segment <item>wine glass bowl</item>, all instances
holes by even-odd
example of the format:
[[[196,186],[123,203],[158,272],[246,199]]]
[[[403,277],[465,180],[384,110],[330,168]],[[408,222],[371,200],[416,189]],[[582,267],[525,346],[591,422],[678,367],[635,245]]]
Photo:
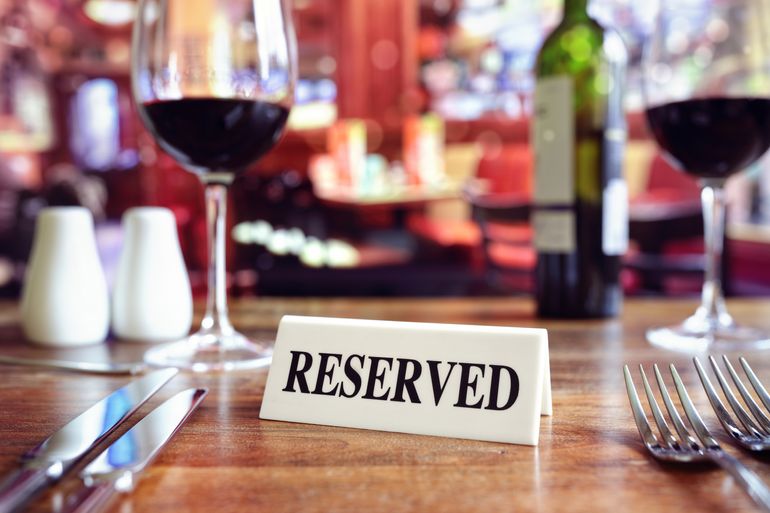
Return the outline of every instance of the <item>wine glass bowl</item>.
[[[242,170],[266,153],[278,141],[288,116],[288,109],[282,105],[244,99],[187,98],[179,100],[153,102],[142,106],[142,111],[160,146],[176,160],[187,168],[204,175],[210,170],[223,170],[227,172]]]
[[[766,333],[736,324],[728,312],[724,301],[721,276],[725,207],[724,184],[729,177],[740,172],[760,159],[770,146],[770,74],[768,67],[770,52],[766,35],[768,0],[727,0],[694,7],[672,2],[661,6],[655,30],[643,56],[643,81],[647,120],[653,135],[665,156],[678,169],[697,178],[702,188],[706,253],[705,258],[705,277],[700,306],[695,313],[680,325],[649,329],[647,339],[653,344],[670,349],[688,351],[717,350],[724,351],[770,347],[770,337]]]
[[[236,331],[229,321],[225,283],[225,247],[227,192],[236,175],[246,170],[277,143],[285,127],[293,100],[296,81],[296,43],[289,8],[280,0],[140,0],[133,34],[132,83],[134,98],[142,120],[161,148],[187,170],[198,175],[205,187],[209,251],[207,308],[199,331],[186,339],[154,348],[144,355],[148,363],[200,371],[252,368],[270,364],[272,351],[268,343],[255,343]]]

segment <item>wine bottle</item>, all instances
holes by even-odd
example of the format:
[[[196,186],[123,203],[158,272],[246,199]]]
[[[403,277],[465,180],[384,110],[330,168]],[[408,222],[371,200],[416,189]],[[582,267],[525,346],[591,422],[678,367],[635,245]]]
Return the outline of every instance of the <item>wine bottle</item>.
[[[533,136],[536,166],[533,220],[538,257],[536,272],[536,298],[540,317],[597,318],[616,316],[622,307],[622,290],[620,282],[621,259],[628,245],[628,192],[621,172],[626,134],[623,93],[627,54],[621,38],[616,32],[604,28],[587,13],[587,0],[565,0],[563,20],[544,41],[537,57]]]

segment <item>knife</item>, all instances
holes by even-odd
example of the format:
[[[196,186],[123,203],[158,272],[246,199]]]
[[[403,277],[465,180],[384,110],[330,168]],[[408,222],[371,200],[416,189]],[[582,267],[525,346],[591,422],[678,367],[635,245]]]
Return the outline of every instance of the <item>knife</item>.
[[[129,493],[135,488],[140,474],[152,461],[158,453],[187,420],[208,393],[207,389],[188,389],[177,394],[156,408],[113,443],[91,462],[80,474],[84,486],[75,494],[66,500],[66,505],[63,513],[94,513],[107,505],[116,493]]]
[[[143,404],[177,373],[177,369],[162,369],[135,380],[100,401],[71,421],[35,448],[25,454],[21,460],[21,468],[16,471],[0,485],[0,513],[9,513],[24,505],[46,486],[60,479],[77,461],[106,437],[124,420]]]

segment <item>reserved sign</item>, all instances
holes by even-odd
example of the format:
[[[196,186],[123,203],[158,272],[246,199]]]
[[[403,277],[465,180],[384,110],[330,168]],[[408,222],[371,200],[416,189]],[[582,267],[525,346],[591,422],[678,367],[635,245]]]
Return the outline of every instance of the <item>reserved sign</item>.
[[[280,324],[259,418],[287,421],[533,445],[537,445],[541,414],[552,414],[547,331],[536,329],[285,316]]]

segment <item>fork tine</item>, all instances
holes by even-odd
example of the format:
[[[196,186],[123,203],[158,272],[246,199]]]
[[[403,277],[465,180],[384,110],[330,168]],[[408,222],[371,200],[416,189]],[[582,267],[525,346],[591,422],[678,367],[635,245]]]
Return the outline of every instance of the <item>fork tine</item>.
[[[752,437],[765,437],[764,433],[749,416],[733,392],[728,382],[719,368],[715,358],[709,355],[709,361],[727,400],[740,421]]]
[[[694,450],[700,450],[698,442],[692,437],[681,418],[681,417],[672,401],[657,364],[656,363],[653,367],[659,389],[667,410],[677,432],[684,443]]]
[[[741,380],[727,356],[723,354],[722,358],[725,365],[743,400],[755,418],[764,434],[770,433],[770,418],[762,411]]]
[[[706,392],[708,398],[720,422],[726,431],[732,436],[737,439],[743,439],[743,435],[725,406],[719,397],[714,388],[701,363],[697,357],[693,357],[693,361],[697,372]]]
[[[739,360],[751,383],[754,389],[764,406],[770,411],[770,396],[744,357],[740,357]]]
[[[652,431],[643,409],[635,388],[633,382],[628,366],[624,364],[624,373],[627,392],[637,427],[645,445],[649,447],[658,445],[658,440]]]
[[[641,364],[639,368],[643,382],[644,387],[654,418],[662,437],[669,447],[673,449],[680,450],[681,448],[677,438],[674,436],[669,428],[656,399],[655,398],[643,367]]]
[[[674,380],[678,395],[685,411],[685,413],[698,437],[708,449],[720,448],[718,442],[711,436],[709,431],[696,409],[689,396],[678,372],[673,364],[670,364],[670,371]]]

